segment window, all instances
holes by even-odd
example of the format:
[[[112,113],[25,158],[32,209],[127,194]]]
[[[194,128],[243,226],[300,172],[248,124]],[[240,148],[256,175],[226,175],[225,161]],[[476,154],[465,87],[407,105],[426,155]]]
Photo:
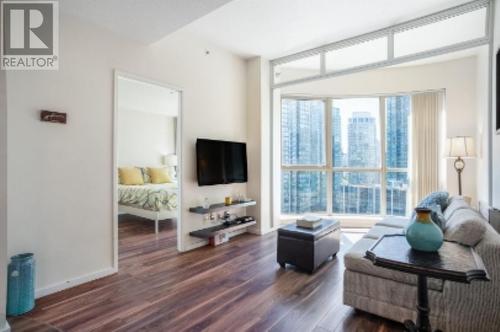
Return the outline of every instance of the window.
[[[299,79],[316,76],[320,74],[321,61],[319,53],[311,56],[291,61],[281,64],[275,65],[273,71],[274,79],[274,83],[282,83],[292,81]]]
[[[374,39],[331,51],[325,52],[326,72],[338,71],[383,61],[388,60],[388,39],[386,36]]]
[[[301,214],[311,212],[364,215],[407,215],[409,195],[408,163],[410,140],[410,95],[381,97],[304,99],[286,98],[282,99],[281,125],[282,190],[281,208],[283,214]]]

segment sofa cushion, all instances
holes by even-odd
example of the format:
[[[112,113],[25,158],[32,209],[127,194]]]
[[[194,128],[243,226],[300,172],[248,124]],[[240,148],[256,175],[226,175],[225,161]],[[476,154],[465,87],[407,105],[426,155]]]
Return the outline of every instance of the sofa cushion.
[[[448,207],[444,210],[443,211],[445,220],[449,220],[454,213],[456,211],[460,209],[465,209],[470,208],[469,204],[466,202],[462,196],[454,196],[449,199]]]
[[[406,217],[387,216],[389,217],[385,217],[382,221],[376,223],[376,225],[382,226],[386,226],[395,228],[399,228],[406,229],[408,225],[410,220]]]
[[[344,262],[346,269],[386,279],[408,284],[413,285],[417,285],[417,277],[414,275],[377,266],[374,265],[371,261],[364,257],[366,252],[377,240],[364,237],[354,244],[352,248],[344,255]],[[443,288],[443,281],[438,279],[428,278],[428,287],[431,289],[441,291]]]
[[[463,209],[463,208],[455,211],[447,222],[444,236],[446,240],[453,241],[470,246],[475,246],[482,238],[486,230],[486,221],[475,211],[471,209]]]
[[[404,234],[404,229],[402,228],[391,227],[382,225],[376,225],[370,229],[364,237],[374,239],[378,239],[384,235],[389,234]]]
[[[440,205],[443,211],[447,208],[448,204],[448,200],[449,196],[448,192],[444,192],[440,191],[442,192],[434,192],[428,195],[421,200],[417,205],[417,207],[430,207],[436,204]]]

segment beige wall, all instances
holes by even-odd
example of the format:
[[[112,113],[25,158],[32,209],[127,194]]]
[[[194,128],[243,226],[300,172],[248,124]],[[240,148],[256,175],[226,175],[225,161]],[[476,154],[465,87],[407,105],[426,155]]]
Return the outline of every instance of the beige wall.
[[[477,136],[477,100],[476,96],[477,62],[476,56],[461,59],[438,63],[415,66],[403,66],[366,72],[284,88],[281,93],[340,95],[364,95],[394,93],[441,89],[446,89],[446,111],[445,126],[446,136],[468,135]],[[467,165],[463,175],[463,193],[472,198],[475,203],[477,199],[476,183],[477,179],[475,160],[467,160]],[[453,168],[453,161],[443,159],[443,177],[441,184],[454,195],[458,192],[456,173]]]
[[[7,273],[6,269],[7,265],[7,120],[6,97],[6,78],[5,71],[0,70],[0,331],[4,331],[6,327],[5,315],[6,309],[6,279]]]
[[[238,57],[179,31],[158,43],[149,47],[118,38],[106,31],[72,18],[62,16],[60,24],[60,63],[58,71],[12,72],[7,73],[9,144],[8,224],[9,254],[34,251],[37,262],[37,276],[36,285],[39,296],[113,271],[113,231],[112,199],[114,178],[112,178],[113,70],[117,69],[153,80],[177,86],[183,90],[182,157],[182,247],[187,250],[201,244],[187,235],[189,231],[200,228],[208,223],[199,216],[188,213],[188,206],[199,205],[204,197],[219,201],[226,195],[237,192],[246,193],[246,184],[200,187],[196,184],[195,143],[196,137],[203,137],[242,141],[246,140],[245,62]],[[68,113],[68,125],[42,123],[37,119],[40,108]]]
[[[496,1],[495,6],[495,20],[493,50],[493,68],[492,72],[494,76],[493,83],[493,105],[493,111],[492,124],[493,128],[492,147],[492,186],[492,204],[495,208],[500,209],[500,133],[496,134],[496,99],[500,97],[500,96],[495,96],[496,86],[496,66],[498,65],[496,62],[496,54],[500,47],[500,2]]]
[[[481,50],[477,57],[476,97],[477,125],[477,157],[476,161],[477,165],[477,199],[481,208],[488,206],[489,202],[489,127],[490,125],[488,115],[489,110],[488,103],[489,65],[488,61],[489,53],[489,49],[485,46]]]
[[[270,106],[269,97],[270,86],[269,77],[269,61],[259,57],[247,60],[247,123],[248,143],[247,150],[249,162],[249,181],[247,185],[247,192],[249,196],[257,201],[257,206],[248,209],[248,213],[257,217],[257,226],[254,231],[258,233],[267,233],[271,228],[270,219],[271,211],[271,193],[270,150],[270,118],[269,113]]]
[[[162,114],[134,111],[118,109],[118,127],[118,166],[157,166],[163,164],[162,156],[168,154],[175,154],[175,137],[176,139],[175,126],[176,118]]]

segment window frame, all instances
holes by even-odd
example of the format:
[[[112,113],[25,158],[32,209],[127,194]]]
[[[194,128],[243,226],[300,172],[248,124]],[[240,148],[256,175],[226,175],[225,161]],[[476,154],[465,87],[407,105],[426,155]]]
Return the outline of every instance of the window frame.
[[[413,93],[396,93],[392,94],[361,95],[339,96],[330,95],[312,96],[308,96],[288,94],[281,95],[280,100],[280,118],[281,119],[283,99],[308,100],[322,100],[325,106],[324,119],[325,159],[325,165],[287,165],[283,163],[283,156],[280,149],[280,172],[287,171],[326,172],[327,186],[326,194],[327,210],[324,212],[313,212],[317,214],[364,217],[382,217],[387,215],[387,174],[394,172],[403,172],[410,173],[410,168],[408,164],[406,168],[400,168],[388,167],[386,163],[386,99],[391,97],[404,96],[412,96]],[[332,135],[333,131],[332,120],[332,108],[334,99],[354,99],[357,98],[379,98],[379,119],[380,123],[379,127],[380,141],[380,166],[367,168],[359,167],[335,167],[333,164]],[[333,213],[333,182],[334,174],[344,172],[374,172],[380,175],[380,214],[360,214],[338,213]],[[411,183],[409,183],[407,194],[407,201],[411,201]],[[280,207],[280,214],[282,219],[286,219],[293,214],[283,214]],[[280,140],[282,137],[282,124],[280,119]],[[408,144],[411,146],[411,131],[410,131]],[[408,214],[409,210],[407,203],[406,213]]]

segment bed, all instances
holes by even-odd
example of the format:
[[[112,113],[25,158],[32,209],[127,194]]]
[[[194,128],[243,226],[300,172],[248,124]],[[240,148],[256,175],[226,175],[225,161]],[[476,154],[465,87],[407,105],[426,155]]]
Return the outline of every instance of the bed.
[[[158,224],[160,220],[177,218],[177,199],[178,187],[176,183],[155,184],[148,183],[141,185],[118,185],[118,207],[119,213],[125,213],[149,219],[155,221],[155,233],[158,234]]]

